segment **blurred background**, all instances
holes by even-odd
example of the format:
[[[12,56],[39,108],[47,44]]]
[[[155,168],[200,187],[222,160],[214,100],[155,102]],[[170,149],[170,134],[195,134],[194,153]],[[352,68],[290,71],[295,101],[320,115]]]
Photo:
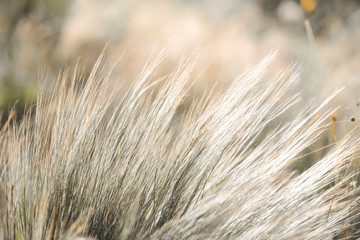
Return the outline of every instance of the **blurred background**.
[[[271,68],[272,75],[296,62],[301,63],[303,71],[293,86],[293,93],[301,92],[304,99],[303,105],[310,103],[318,104],[333,92],[343,86],[347,87],[331,104],[342,106],[334,117],[337,121],[347,119],[358,115],[360,86],[360,0],[354,0],[159,0],[148,1],[140,0],[0,0],[0,107],[4,121],[8,112],[15,104],[20,116],[26,105],[30,106],[35,103],[37,86],[46,70],[51,79],[56,77],[60,69],[74,66],[78,60],[85,72],[89,72],[93,64],[107,43],[106,54],[109,59],[120,60],[115,70],[116,75],[124,86],[128,85],[139,73],[151,54],[166,48],[169,53],[157,71],[159,76],[170,72],[177,64],[182,57],[190,55],[196,48],[199,56],[194,72],[194,76],[200,75],[200,79],[193,89],[193,94],[201,94],[216,82],[221,87],[225,86],[240,73],[255,64],[272,51],[279,50],[279,56]],[[294,109],[289,114],[296,114],[298,110]]]

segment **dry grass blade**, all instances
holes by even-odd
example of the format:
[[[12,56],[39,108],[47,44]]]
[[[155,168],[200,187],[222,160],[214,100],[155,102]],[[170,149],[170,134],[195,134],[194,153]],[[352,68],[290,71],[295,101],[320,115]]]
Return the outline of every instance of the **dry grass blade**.
[[[183,61],[175,71],[159,81],[151,79],[152,73],[162,58],[161,54],[150,61],[121,101],[115,100],[115,92],[110,84],[110,71],[100,57],[88,79],[82,79],[81,74],[70,77],[68,71],[64,71],[48,92],[41,90],[37,103],[35,120],[28,114],[18,125],[8,121],[0,135],[2,173],[1,180],[1,198],[2,202],[0,239],[80,239],[84,237],[100,239],[322,239],[331,239],[341,231],[344,222],[352,212],[353,201],[348,198],[349,192],[340,187],[349,179],[345,176],[332,187],[327,186],[347,169],[347,164],[357,157],[360,139],[354,138],[352,133],[339,142],[330,152],[302,174],[291,171],[291,167],[299,158],[304,150],[313,144],[328,127],[327,120],[332,112],[319,113],[331,97],[320,107],[305,109],[292,121],[270,131],[268,125],[299,100],[298,96],[286,98],[285,93],[296,76],[297,69],[293,67],[281,73],[274,79],[269,79],[266,71],[276,54],[272,54],[256,66],[237,78],[228,89],[222,92],[214,90],[211,95],[195,102],[185,111],[180,111],[181,105],[192,83],[190,76],[194,59]]]

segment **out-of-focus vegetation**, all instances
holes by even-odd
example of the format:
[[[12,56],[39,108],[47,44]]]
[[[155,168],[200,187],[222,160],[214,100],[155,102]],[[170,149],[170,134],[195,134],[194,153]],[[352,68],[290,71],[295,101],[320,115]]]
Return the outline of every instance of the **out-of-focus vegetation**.
[[[207,67],[194,91],[202,92],[205,86],[210,86],[215,82],[226,85],[228,81],[249,66],[254,64],[274,49],[279,49],[280,53],[277,70],[297,61],[303,64],[304,72],[293,91],[303,91],[306,99],[318,98],[322,99],[344,84],[349,89],[337,101],[341,104],[355,108],[359,86],[359,63],[360,18],[359,1],[351,0],[267,0],[243,1],[227,0],[195,1],[179,0],[175,1],[111,0],[107,1],[89,0],[58,1],[54,0],[9,0],[0,2],[0,107],[4,114],[18,101],[17,109],[22,109],[26,103],[34,104],[36,84],[45,69],[51,69],[50,75],[56,75],[59,69],[67,65],[73,66],[78,60],[89,68],[105,45],[110,42],[107,55],[116,59],[122,56],[116,71],[121,72],[126,83],[136,76],[152,51],[166,47],[170,52],[160,73],[169,72],[180,58],[197,47],[201,47],[198,68],[199,74]],[[340,119],[344,119],[344,113],[339,113]],[[306,28],[305,19],[309,23]]]
[[[25,105],[29,105],[33,104],[36,98],[36,85],[41,68],[44,68],[47,64],[51,64],[52,53],[56,47],[56,43],[60,33],[61,26],[68,8],[68,1],[44,0],[6,0],[0,2],[0,101],[0,108],[6,117],[8,111],[17,101],[17,109],[20,116],[23,112]]]
[[[36,84],[47,71],[48,78],[55,78],[59,70],[66,66],[73,66],[79,60],[86,73],[106,44],[110,43],[107,49],[107,56],[115,60],[121,57],[114,73],[121,73],[123,85],[127,87],[138,74],[152,51],[167,48],[169,53],[162,66],[157,72],[159,76],[170,72],[181,57],[200,47],[200,55],[195,71],[201,76],[194,89],[195,94],[202,94],[205,88],[209,88],[215,83],[226,86],[228,82],[250,66],[255,64],[272,50],[279,49],[280,55],[273,69],[274,73],[295,62],[302,62],[303,72],[293,87],[293,92],[303,91],[304,105],[312,99],[317,103],[344,85],[347,89],[335,99],[335,104],[344,106],[339,111],[337,120],[342,121],[350,115],[349,106],[356,116],[359,112],[356,105],[360,88],[360,51],[358,43],[360,39],[360,16],[359,1],[353,0],[261,0],[195,1],[179,0],[175,1],[113,0],[106,1],[92,0],[57,1],[53,0],[27,0],[11,1],[0,1],[0,108],[5,116],[16,101],[20,116],[25,105],[31,105],[35,102]],[[336,134],[342,134],[346,131],[344,123],[335,128]]]

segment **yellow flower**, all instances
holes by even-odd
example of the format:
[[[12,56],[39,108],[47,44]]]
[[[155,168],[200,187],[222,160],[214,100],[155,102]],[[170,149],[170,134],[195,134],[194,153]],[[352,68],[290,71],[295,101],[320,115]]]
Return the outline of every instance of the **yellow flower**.
[[[317,6],[317,1],[315,0],[301,0],[300,3],[302,9],[306,12],[311,12],[315,10]]]

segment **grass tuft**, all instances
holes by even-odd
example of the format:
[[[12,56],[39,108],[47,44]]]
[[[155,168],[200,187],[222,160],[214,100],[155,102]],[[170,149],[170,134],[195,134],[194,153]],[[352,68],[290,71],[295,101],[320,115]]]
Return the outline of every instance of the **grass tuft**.
[[[301,111],[292,121],[281,124],[277,128],[269,129],[276,119],[300,100],[299,96],[286,97],[287,90],[299,72],[294,65],[274,78],[268,76],[267,71],[276,54],[272,54],[240,76],[224,91],[213,91],[184,109],[183,103],[192,84],[191,75],[194,59],[184,60],[170,75],[155,81],[151,76],[163,57],[160,53],[149,62],[120,101],[110,79],[111,70],[100,57],[87,80],[76,71],[72,77],[67,70],[62,72],[54,83],[44,83],[37,99],[35,117],[29,112],[20,123],[15,123],[10,117],[0,133],[1,185],[0,239],[82,239],[81,237],[100,239],[331,239],[343,230],[346,222],[348,228],[354,215],[355,198],[348,197],[359,189],[346,187],[353,174],[344,174],[359,154],[358,149],[360,141],[352,132],[336,143],[329,152],[308,169],[300,173],[292,170],[304,151],[316,141],[329,127],[333,109],[324,112],[323,108],[334,95],[318,107],[309,107]]]

